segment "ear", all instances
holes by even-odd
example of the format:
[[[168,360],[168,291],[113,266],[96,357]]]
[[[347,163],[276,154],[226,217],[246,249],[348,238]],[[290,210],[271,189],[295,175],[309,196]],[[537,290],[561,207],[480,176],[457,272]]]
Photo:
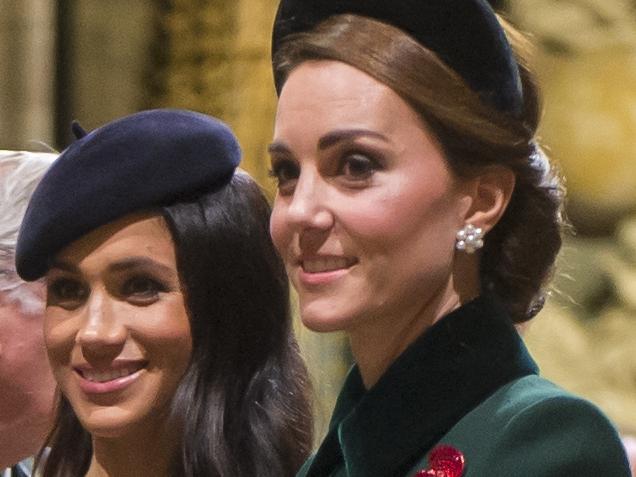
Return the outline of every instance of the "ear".
[[[514,172],[509,168],[501,166],[492,166],[481,173],[471,181],[472,195],[472,201],[471,206],[466,215],[465,222],[481,228],[486,232],[490,231],[497,223],[504,213],[510,201],[514,188],[516,180]]]

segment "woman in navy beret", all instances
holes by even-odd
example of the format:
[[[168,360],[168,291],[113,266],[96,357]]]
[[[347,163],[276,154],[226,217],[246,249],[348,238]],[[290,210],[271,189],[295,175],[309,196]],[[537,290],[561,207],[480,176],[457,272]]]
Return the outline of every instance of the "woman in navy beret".
[[[428,0],[366,1],[282,0],[273,30],[273,65],[279,99],[273,142],[270,147],[272,173],[279,185],[269,228],[298,294],[302,322],[318,332],[343,331],[348,335],[355,361],[336,403],[328,433],[299,475],[350,477],[429,476],[444,477],[500,477],[629,476],[628,464],[614,427],[596,407],[541,378],[514,325],[530,320],[543,306],[545,291],[561,243],[563,190],[558,176],[537,143],[536,134],[540,111],[537,89],[523,55],[523,38],[498,18],[485,0]]]
[[[233,133],[219,121],[198,113],[176,110],[151,110],[116,120],[86,135],[77,125],[78,140],[62,153],[40,183],[29,204],[19,236],[16,257],[17,272],[27,281],[45,277],[47,296],[44,331],[48,355],[60,391],[55,425],[45,444],[50,450],[39,455],[44,476],[292,476],[306,457],[311,436],[303,366],[292,334],[288,304],[288,287],[283,264],[277,256],[268,233],[270,208],[258,186],[246,173],[236,170],[241,154]]]

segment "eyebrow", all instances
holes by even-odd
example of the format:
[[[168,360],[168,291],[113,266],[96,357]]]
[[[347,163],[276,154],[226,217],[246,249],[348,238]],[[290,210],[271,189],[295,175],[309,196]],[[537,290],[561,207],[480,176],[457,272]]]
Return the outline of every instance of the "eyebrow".
[[[175,270],[148,257],[131,257],[116,262],[108,266],[109,271],[116,272],[121,272],[137,268],[154,268],[164,273],[174,274]]]
[[[108,266],[108,270],[111,272],[121,272],[137,268],[154,268],[159,270],[160,272],[174,274],[175,271],[171,268],[147,257],[129,257],[116,262]],[[75,273],[80,273],[79,269],[76,265],[60,260],[53,260],[50,265],[49,269],[55,268]]]
[[[74,265],[67,262],[56,259],[53,260],[49,262],[49,270],[54,269],[58,269],[71,272],[78,272],[78,268]]]
[[[348,129],[344,130],[338,130],[330,132],[320,138],[318,142],[318,150],[324,150],[340,142],[353,140],[360,137],[371,137],[379,139],[385,142],[390,142],[388,138],[382,134],[377,132],[365,129]],[[268,153],[289,153],[290,149],[284,142],[276,141],[268,145]]]
[[[365,129],[348,129],[344,130],[338,130],[328,133],[319,139],[318,144],[318,150],[324,150],[340,142],[353,140],[360,137],[370,137],[380,139],[385,142],[389,142],[388,138],[382,134],[377,132]]]
[[[279,141],[275,141],[268,146],[268,151],[270,154],[273,153],[278,153],[282,154],[285,153],[289,153],[290,151],[289,147],[284,143]]]

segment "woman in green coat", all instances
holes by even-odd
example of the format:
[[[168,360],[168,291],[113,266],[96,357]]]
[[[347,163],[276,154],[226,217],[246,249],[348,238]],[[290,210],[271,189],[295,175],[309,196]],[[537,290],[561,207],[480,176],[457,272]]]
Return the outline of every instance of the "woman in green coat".
[[[483,0],[441,0],[355,1],[283,0],[278,10],[273,37],[274,70],[279,98],[273,142],[270,146],[272,173],[279,183],[270,230],[298,294],[302,322],[318,332],[346,331],[356,361],[338,398],[327,436],[299,476],[383,477],[387,476],[486,477],[629,476],[628,465],[616,431],[597,408],[539,377],[538,370],[518,334],[516,325],[533,318],[543,305],[545,288],[561,243],[563,189],[536,137],[540,111],[537,89],[523,59],[523,39],[495,15]]]

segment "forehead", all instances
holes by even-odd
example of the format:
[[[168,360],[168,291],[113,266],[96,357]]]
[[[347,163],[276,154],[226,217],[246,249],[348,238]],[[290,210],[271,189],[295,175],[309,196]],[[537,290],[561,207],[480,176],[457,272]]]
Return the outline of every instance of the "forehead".
[[[73,242],[57,254],[54,261],[85,267],[97,266],[130,257],[147,257],[173,267],[176,261],[173,240],[163,217],[157,214],[132,214],[97,228]]]
[[[277,133],[282,133],[288,128],[297,129],[299,125],[316,125],[319,121],[327,127],[331,126],[335,127],[344,122],[352,126],[369,127],[389,132],[395,130],[398,123],[401,129],[410,123],[415,127],[422,127],[423,123],[415,111],[395,92],[390,88],[361,70],[342,62],[327,60],[305,61],[292,70],[281,92],[279,100],[276,120]]]

